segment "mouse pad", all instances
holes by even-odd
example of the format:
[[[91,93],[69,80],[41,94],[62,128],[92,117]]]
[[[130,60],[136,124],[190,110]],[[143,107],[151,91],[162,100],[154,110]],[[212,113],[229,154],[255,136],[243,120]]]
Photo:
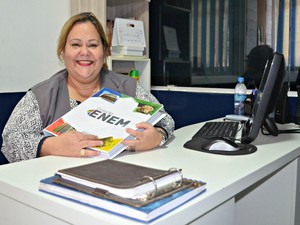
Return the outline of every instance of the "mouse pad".
[[[204,152],[209,153],[215,154],[230,155],[241,155],[250,154],[256,152],[257,148],[257,147],[251,144],[249,144],[235,143],[240,146],[240,150],[234,151],[230,151],[212,150],[208,150],[202,149],[203,144],[204,145],[211,140],[202,138],[193,138],[187,142],[182,146],[188,149]]]

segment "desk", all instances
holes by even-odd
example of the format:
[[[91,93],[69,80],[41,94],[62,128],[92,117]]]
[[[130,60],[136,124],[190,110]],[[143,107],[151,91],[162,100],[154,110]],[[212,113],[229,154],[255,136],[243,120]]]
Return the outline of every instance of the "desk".
[[[277,137],[265,136],[260,135],[254,143],[258,148],[257,152],[248,155],[232,156],[215,155],[186,149],[181,146],[199,129],[201,123],[176,130],[174,134],[175,138],[168,144],[167,148],[138,153],[122,153],[117,160],[164,169],[172,167],[182,168],[185,177],[200,179],[207,182],[207,191],[189,202],[150,224],[163,225],[169,224],[176,225],[188,224],[197,225],[257,225],[292,225],[299,215],[295,214],[295,208],[299,206],[296,198],[298,174],[297,175],[298,159],[300,153],[299,134],[282,134]],[[49,156],[31,160],[0,166],[0,204],[1,224],[50,224],[89,224],[135,225],[139,222],[130,220],[102,211],[91,208],[56,197],[38,191],[39,181],[43,178],[53,175],[58,169],[93,162],[100,159],[69,158],[53,156]]]

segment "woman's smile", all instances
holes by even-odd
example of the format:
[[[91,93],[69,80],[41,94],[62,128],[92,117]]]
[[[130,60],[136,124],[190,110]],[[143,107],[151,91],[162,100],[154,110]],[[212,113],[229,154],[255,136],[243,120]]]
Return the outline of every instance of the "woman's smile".
[[[89,66],[93,64],[93,61],[89,60],[77,60],[76,62],[81,66]]]

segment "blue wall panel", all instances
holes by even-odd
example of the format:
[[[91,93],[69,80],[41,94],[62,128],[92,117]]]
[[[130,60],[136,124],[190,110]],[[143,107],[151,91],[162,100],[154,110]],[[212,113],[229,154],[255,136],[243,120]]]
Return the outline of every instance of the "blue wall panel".
[[[180,128],[184,126],[208,120],[222,117],[228,114],[233,114],[233,94],[221,94],[199,93],[184,92],[168,91],[151,91],[165,107],[168,113],[174,118],[176,125],[176,129]],[[296,121],[296,113],[298,101],[296,97],[289,97],[289,115],[291,123]]]
[[[183,92],[169,91],[152,91],[152,94],[157,97],[159,101],[163,104],[168,113],[174,118],[176,125],[176,129],[188,125],[204,121],[221,117],[225,116],[227,114],[233,114],[233,95],[229,94],[222,94],[200,93]]]

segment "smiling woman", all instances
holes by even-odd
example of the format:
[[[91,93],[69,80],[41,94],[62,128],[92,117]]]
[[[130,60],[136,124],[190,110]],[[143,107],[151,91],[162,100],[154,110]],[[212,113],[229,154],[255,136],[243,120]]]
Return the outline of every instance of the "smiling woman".
[[[103,142],[95,135],[86,134],[76,131],[67,132],[57,137],[44,137],[42,132],[44,128],[59,118],[86,99],[99,89],[105,87],[133,97],[156,103],[160,102],[149,92],[142,88],[136,80],[130,77],[115,73],[107,69],[105,62],[109,46],[102,26],[96,17],[91,12],[85,12],[73,16],[64,25],[61,32],[57,49],[57,55],[64,63],[66,68],[58,72],[46,80],[33,86],[18,103],[7,123],[3,132],[3,142],[2,151],[10,162],[13,162],[48,155],[56,155],[76,157],[82,157],[97,156],[99,152],[85,149],[91,146],[102,146]],[[122,143],[138,151],[152,149],[162,144],[171,137],[174,129],[174,122],[171,116],[168,114],[154,126],[146,123],[141,123],[137,125],[139,132],[132,129],[125,130],[130,134],[134,136],[135,140],[127,140]],[[165,135],[161,136],[162,131]]]

